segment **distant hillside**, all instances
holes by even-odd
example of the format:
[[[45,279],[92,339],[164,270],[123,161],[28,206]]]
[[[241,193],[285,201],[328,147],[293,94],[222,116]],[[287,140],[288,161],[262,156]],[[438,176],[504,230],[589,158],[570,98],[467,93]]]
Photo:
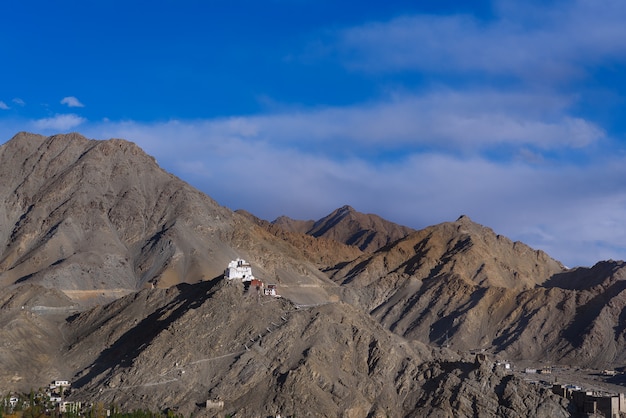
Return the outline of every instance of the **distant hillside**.
[[[312,229],[316,222],[312,220],[297,220],[290,218],[286,216],[280,216],[270,223],[288,231],[299,233],[306,234]]]
[[[326,270],[339,264],[349,262],[361,256],[363,252],[354,246],[347,245],[331,239],[313,237],[302,232],[295,232],[287,230],[276,224],[261,219],[244,210],[237,210],[236,213],[245,217],[277,237],[289,243],[300,250],[303,255],[311,262],[318,266],[322,270]]]
[[[355,211],[351,206],[343,206],[325,217],[317,221],[299,221],[283,216],[276,219],[273,223],[288,231],[304,233],[316,237],[330,239],[357,247],[366,252],[373,252],[405,236],[414,231],[413,229],[393,223],[373,214],[365,214]]]
[[[570,270],[541,251],[534,250],[520,242],[514,242],[463,216],[456,221],[436,225],[414,233],[374,254],[364,255],[334,271],[331,276],[345,288],[344,299],[363,307],[389,329],[400,335],[427,343],[442,344],[446,341],[458,350],[488,349],[514,359],[531,359],[601,367],[611,364],[626,364],[626,328],[622,325],[626,304],[626,265],[622,262],[602,262],[593,267]]]
[[[364,255],[336,271],[332,276],[344,283],[358,282],[361,287],[392,273],[401,274],[422,279],[436,278],[445,275],[455,275],[469,283],[485,287],[492,286],[508,288],[528,288],[544,282],[554,274],[565,270],[564,266],[541,251],[534,250],[521,242],[514,242],[484,226],[475,223],[466,216],[462,216],[455,222],[448,222],[433,226],[414,232],[377,253]]]

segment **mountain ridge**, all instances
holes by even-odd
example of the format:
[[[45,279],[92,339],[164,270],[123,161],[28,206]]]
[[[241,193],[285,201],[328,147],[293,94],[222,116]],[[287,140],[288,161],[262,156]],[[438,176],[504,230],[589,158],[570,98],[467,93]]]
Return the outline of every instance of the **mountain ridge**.
[[[0,252],[0,286],[7,286],[16,283],[36,283],[63,290],[75,300],[93,303],[152,286],[168,287],[181,282],[193,282],[209,279],[221,274],[230,260],[243,256],[254,264],[260,274],[269,277],[281,276],[285,284],[306,281],[318,284],[326,280],[315,266],[302,260],[299,251],[284,241],[258,230],[250,234],[250,221],[233,213],[204,194],[161,169],[154,160],[133,143],[117,139],[102,141],[89,140],[78,134],[58,135],[49,137],[20,133],[2,146],[0,156],[0,173],[7,181],[0,186],[4,217],[0,226],[0,241],[6,244]],[[266,248],[264,258],[258,258],[254,248]],[[321,290],[316,297],[327,298]]]
[[[277,218],[271,223],[292,232],[304,233],[317,238],[326,238],[354,246],[365,252],[373,252],[405,236],[414,231],[414,229],[388,221],[377,215],[360,213],[347,204],[316,221],[299,221],[283,216]]]
[[[21,132],[0,148],[0,226],[0,390],[28,390],[60,377],[72,379],[75,400],[115,402],[129,408],[154,407],[210,416],[315,412],[328,416],[510,416],[524,411],[532,416],[569,416],[574,412],[569,401],[497,369],[495,359],[613,368],[626,366],[626,330],[621,322],[626,312],[626,264],[614,261],[600,262],[590,268],[569,269],[543,252],[506,238],[466,217],[410,232],[345,205],[317,221],[293,221],[291,229],[316,228],[320,238],[264,221],[245,211],[233,212],[161,168],[137,146],[125,140],[93,141],[76,134],[47,137]],[[282,298],[274,298],[234,280],[225,280],[221,274],[229,261],[239,257],[251,262],[255,275],[267,283],[275,283]],[[356,232],[365,242],[367,251],[345,244]],[[223,412],[202,409],[207,400],[224,403]],[[402,231],[397,239],[390,231]]]

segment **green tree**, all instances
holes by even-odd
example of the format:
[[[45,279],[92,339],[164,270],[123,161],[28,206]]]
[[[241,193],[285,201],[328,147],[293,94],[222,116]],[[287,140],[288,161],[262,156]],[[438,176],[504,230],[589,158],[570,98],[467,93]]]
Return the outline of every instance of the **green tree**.
[[[31,387],[29,395],[29,407],[32,408],[35,406],[35,397],[33,389]]]

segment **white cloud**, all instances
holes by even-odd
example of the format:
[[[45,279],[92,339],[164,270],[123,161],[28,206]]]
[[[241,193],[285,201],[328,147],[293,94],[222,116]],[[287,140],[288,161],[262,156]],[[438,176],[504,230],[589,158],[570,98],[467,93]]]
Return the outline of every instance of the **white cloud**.
[[[76,97],[72,96],[67,96],[69,97],[64,97],[59,103],[64,104],[71,108],[72,107],[84,107],[84,103],[83,105]]]
[[[477,153],[459,154],[446,147],[432,148],[428,152],[407,147],[402,158],[386,163],[370,159],[367,149],[359,146],[357,138],[347,140],[347,144],[354,147],[353,153],[336,157],[334,142],[325,140],[324,132],[336,132],[335,112],[326,122],[321,116],[325,111],[314,110],[300,113],[222,119],[152,123],[103,121],[94,123],[74,115],[62,115],[30,122],[31,129],[49,134],[72,129],[81,124],[81,132],[92,138],[124,138],[135,142],[156,158],[162,166],[208,194],[219,202],[234,209],[243,208],[269,220],[283,214],[302,219],[317,219],[344,204],[350,204],[360,211],[379,214],[390,220],[417,228],[454,219],[464,214],[504,235],[544,250],[567,265],[589,265],[606,258],[624,259],[626,231],[618,226],[626,224],[626,157],[615,150],[583,165],[575,165],[554,161],[550,164],[536,164],[537,148],[529,154],[524,146],[518,152],[524,157],[507,164],[491,160]],[[318,136],[324,140],[325,151],[311,152],[297,146],[308,137],[307,131],[295,127],[310,127],[316,124],[327,124],[331,127],[318,126]],[[557,115],[567,103],[554,100],[550,107]],[[270,138],[290,123],[294,125],[275,142]],[[503,99],[492,98],[490,106],[498,107]],[[0,123],[0,132],[6,126],[6,120]],[[9,127],[30,125],[17,122]],[[334,109],[342,116],[345,109]],[[363,111],[363,118],[374,114]],[[361,114],[356,106],[350,111]],[[356,118],[349,123],[356,127]]]
[[[20,98],[15,98],[11,100],[13,101],[12,102],[20,106],[25,106],[25,104],[26,104],[24,100]]]
[[[213,138],[215,143],[236,139],[247,145],[253,142],[266,142],[328,155],[353,154],[368,150],[375,153],[387,150],[411,150],[425,147],[456,152],[481,152],[496,147],[509,146],[514,150],[532,147],[535,152],[585,147],[606,137],[604,131],[592,122],[568,115],[568,107],[573,105],[573,99],[555,95],[511,92],[507,93],[478,91],[460,92],[439,91],[422,96],[407,95],[376,103],[346,107],[334,107],[246,117],[236,117],[199,121],[170,121],[143,127],[139,133],[134,123],[103,125],[120,127],[130,137],[152,135],[160,136],[166,131],[172,137],[194,138],[194,142],[201,143],[207,138]]]
[[[46,118],[35,120],[32,124],[34,128],[38,130],[42,130],[47,132],[52,131],[67,131],[76,127],[87,121],[83,118],[75,114],[58,114],[53,117]]]
[[[300,142],[345,143],[349,146],[385,148],[401,146],[430,146],[438,148],[453,148],[457,150],[481,150],[492,146],[509,145],[517,146],[530,145],[543,149],[557,149],[563,147],[582,147],[595,142],[605,136],[603,130],[592,122],[569,116],[566,107],[567,99],[541,94],[502,93],[485,91],[451,92],[444,91],[431,93],[423,96],[406,96],[393,100],[369,105],[344,108],[327,108],[306,113],[275,115],[252,119],[258,132],[273,140],[291,141],[298,137]]]
[[[626,223],[626,201],[621,191],[625,189],[626,167],[619,153],[578,167],[554,160],[549,164],[539,164],[542,150],[586,146],[603,133],[594,125],[567,115],[568,100],[558,97],[545,97],[534,110],[526,109],[536,100],[528,95],[487,94],[482,101],[456,94],[442,94],[424,98],[405,98],[397,102],[260,116],[191,121],[173,121],[150,124],[128,121],[119,123],[107,122],[88,126],[87,135],[99,138],[120,137],[135,141],[150,154],[155,156],[165,169],[173,172],[232,209],[245,208],[266,219],[285,214],[303,219],[319,218],[342,204],[351,204],[358,210],[379,214],[391,220],[417,228],[457,218],[461,214],[465,214],[505,235],[542,249],[569,265],[591,264],[602,258],[620,258],[616,249],[626,241],[626,231],[611,226]],[[519,146],[512,163],[504,164],[477,153],[457,153],[454,146],[497,147],[508,142]],[[443,121],[460,112],[469,115],[488,115],[473,122],[474,128],[449,127]],[[403,153],[402,158],[386,163],[368,157],[386,148],[386,138]],[[427,134],[430,152],[411,145],[414,136],[420,138]],[[504,107],[510,111],[494,122],[493,112]],[[543,114],[549,114],[552,122],[541,121]],[[385,126],[393,133],[385,136]]]
[[[10,108],[5,102],[1,101],[0,102],[0,110],[9,110]]]
[[[491,20],[483,20],[467,15],[438,16],[434,15],[403,16],[386,22],[375,22],[343,30],[336,34],[335,47],[346,64],[353,68],[368,71],[394,71],[413,70],[442,73],[483,72],[488,74],[513,75],[530,80],[541,79],[552,82],[559,82],[583,75],[586,68],[607,60],[625,60],[626,44],[620,41],[626,37],[626,8],[623,2],[612,0],[579,0],[570,2],[553,2],[540,6],[530,5],[525,2],[495,1],[496,16]]]
[[[94,123],[72,113],[31,121],[0,121],[0,133],[25,128],[50,134],[79,127],[90,138],[124,138],[136,142],[165,167],[232,209],[241,207],[268,219],[284,214],[300,218],[318,218],[347,203],[362,211],[376,213],[394,221],[418,228],[466,214],[500,233],[541,248],[570,265],[589,264],[601,258],[622,258],[626,232],[626,165],[619,149],[599,149],[613,142],[602,126],[580,114],[586,105],[576,93],[562,93],[564,83],[584,77],[595,66],[626,61],[626,8],[620,0],[581,0],[531,3],[512,0],[495,0],[493,16],[486,19],[465,15],[439,15],[403,16],[384,22],[374,22],[333,32],[326,47],[348,68],[366,72],[362,79],[383,81],[375,87],[402,84],[406,72],[421,72],[419,95],[406,87],[384,99],[342,107],[325,106],[295,109],[272,102],[267,106],[275,111],[252,116],[145,123],[104,119]],[[568,152],[583,156],[584,164],[572,165],[558,158]],[[84,107],[75,96],[67,96],[60,103],[69,107]],[[445,87],[446,75],[454,75],[454,82]],[[507,164],[495,157],[505,155]],[[24,105],[17,97],[12,103]]]

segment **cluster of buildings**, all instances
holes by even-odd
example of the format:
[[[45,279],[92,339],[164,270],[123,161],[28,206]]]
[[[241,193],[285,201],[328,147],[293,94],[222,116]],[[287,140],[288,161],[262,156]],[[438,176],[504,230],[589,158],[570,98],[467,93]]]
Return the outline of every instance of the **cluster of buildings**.
[[[626,416],[626,394],[622,393],[610,393],[587,390],[583,390],[580,386],[572,384],[564,384],[552,383],[545,380],[539,381],[531,381],[530,383],[536,384],[538,383],[551,390],[554,393],[571,401],[578,412],[587,416],[596,416],[600,415],[610,418],[618,418],[622,416]],[[532,375],[550,375],[554,372],[552,366],[537,368],[526,368],[520,371],[525,374]],[[513,367],[509,361],[497,361],[496,366],[508,371],[512,371]],[[614,376],[619,373],[614,370],[603,370],[601,375],[608,376]],[[558,372],[561,368],[554,369]]]
[[[264,295],[278,297],[276,284],[269,284],[265,285],[262,281],[256,278],[252,273],[252,268],[250,264],[242,259],[238,258],[230,262],[224,273],[224,277],[229,280],[241,280],[248,289],[255,289],[260,293],[262,292]]]
[[[622,393],[614,394],[587,390],[583,390],[580,386],[571,384],[561,384],[553,383],[551,387],[552,392],[569,400],[574,404],[578,412],[591,415],[601,415],[610,418],[624,416],[620,414],[626,414],[626,394]],[[552,367],[544,367],[539,369],[527,368],[523,372],[527,374],[552,374]],[[605,370],[601,373],[606,376],[614,376],[618,373],[613,370]]]
[[[81,402],[70,402],[62,400],[64,397],[70,394],[71,388],[71,382],[66,380],[54,380],[49,386],[46,392],[50,401],[55,405],[58,411],[62,413],[67,412],[71,412],[78,413],[81,408]]]
[[[590,414],[600,414],[610,418],[623,416],[621,414],[626,413],[626,394],[622,393],[616,394],[608,394],[582,390],[579,386],[573,385],[566,385],[554,384],[552,388],[552,392],[558,395],[566,398],[573,402],[579,412]]]
[[[552,374],[552,368],[548,366],[539,369],[533,368],[526,368],[523,373],[530,374]]]
[[[66,380],[55,380],[43,391],[38,392],[35,396],[41,403],[52,410],[62,413],[69,413],[67,412],[78,413],[81,409],[81,402],[74,402],[64,401],[64,397],[70,394],[71,388],[71,382]],[[29,402],[32,402],[32,399],[28,399],[23,396],[11,395],[4,400],[5,407],[12,411],[18,408],[22,409],[29,406]],[[45,412],[50,412],[47,408]]]

